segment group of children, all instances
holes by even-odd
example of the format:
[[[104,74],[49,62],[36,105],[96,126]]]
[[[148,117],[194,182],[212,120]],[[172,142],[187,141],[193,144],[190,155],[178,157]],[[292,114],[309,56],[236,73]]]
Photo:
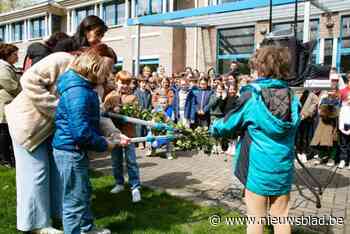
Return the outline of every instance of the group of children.
[[[331,167],[338,163],[338,168],[343,169],[349,163],[350,155],[350,149],[349,145],[350,141],[350,84],[350,72],[347,76],[347,84],[343,84],[343,78],[334,72],[330,72],[331,88],[328,90],[305,90],[300,99],[302,106],[301,114],[302,118],[297,137],[296,144],[298,156],[303,163],[310,159],[314,158],[314,165],[325,164]]]

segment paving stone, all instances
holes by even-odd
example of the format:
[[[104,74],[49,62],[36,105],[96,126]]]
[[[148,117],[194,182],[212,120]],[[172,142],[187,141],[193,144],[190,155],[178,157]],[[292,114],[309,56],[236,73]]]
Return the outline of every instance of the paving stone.
[[[219,203],[231,209],[245,213],[246,208],[241,196],[242,184],[232,174],[231,162],[224,162],[223,158],[219,157],[210,157],[203,155],[192,155],[188,153],[179,156],[174,160],[169,160],[157,157],[143,157],[144,152],[137,151],[137,159],[140,166],[140,172],[143,185],[160,191],[164,191],[172,195],[188,199],[200,204],[209,205],[216,205]],[[333,181],[328,186],[325,190],[321,198],[322,204],[322,209],[317,209],[314,202],[316,197],[300,182],[299,189],[293,184],[291,195],[290,210],[290,214],[295,216],[308,215],[316,216],[331,215],[338,217],[344,217],[345,225],[340,225],[332,227],[309,227],[315,230],[320,230],[319,234],[326,230],[330,233],[341,234],[350,234],[350,172],[347,170],[339,170]],[[109,156],[101,154],[91,156],[91,165],[94,169],[111,175],[111,161]],[[310,161],[305,165],[311,169],[312,174],[324,184],[330,172],[330,168],[323,166],[314,167]],[[297,164],[296,168],[306,177],[308,177]]]

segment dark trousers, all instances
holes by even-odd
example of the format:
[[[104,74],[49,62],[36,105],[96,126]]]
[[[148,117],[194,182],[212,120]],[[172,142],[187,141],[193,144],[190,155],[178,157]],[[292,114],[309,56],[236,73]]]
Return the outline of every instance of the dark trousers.
[[[13,167],[15,166],[15,162],[11,139],[9,131],[8,126],[7,124],[0,124],[0,164],[7,164]]]
[[[296,137],[296,147],[297,153],[304,153],[308,154],[311,152],[310,145],[311,140],[313,136],[314,132],[313,120],[312,119],[309,119],[301,121]]]
[[[350,136],[348,135],[346,135],[341,132],[340,135],[340,142],[339,146],[340,150],[340,160],[346,160],[344,161],[349,162],[350,156]]]

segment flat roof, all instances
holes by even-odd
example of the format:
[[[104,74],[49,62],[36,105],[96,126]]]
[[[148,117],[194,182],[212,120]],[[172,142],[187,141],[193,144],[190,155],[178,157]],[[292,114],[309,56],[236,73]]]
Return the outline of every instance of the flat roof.
[[[142,16],[135,18],[128,19],[128,25],[160,26],[171,27],[206,27],[232,25],[242,25],[242,23],[253,22],[269,19],[269,0],[240,0],[235,2],[212,6],[182,10],[161,14]],[[311,8],[311,15],[318,15],[324,13],[325,8],[320,6],[327,6],[327,10],[334,12],[339,11],[350,10],[350,0],[320,0],[316,1],[312,1]],[[275,20],[294,17],[294,8],[295,0],[273,0],[273,19]],[[298,16],[300,17],[304,15],[304,1],[299,0],[298,7]]]

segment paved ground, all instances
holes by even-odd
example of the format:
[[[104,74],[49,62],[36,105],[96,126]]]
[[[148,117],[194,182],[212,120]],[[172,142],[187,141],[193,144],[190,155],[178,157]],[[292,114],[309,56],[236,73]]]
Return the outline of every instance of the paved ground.
[[[209,156],[202,154],[196,154],[189,152],[179,153],[177,159],[173,160],[169,160],[158,157],[144,157],[144,151],[138,151],[137,155],[141,173],[141,177],[143,185],[154,188],[164,190],[170,194],[203,203],[208,204],[220,204],[239,211],[245,213],[245,206],[241,196],[241,185],[238,180],[232,177],[231,170],[231,160],[225,162],[223,156]],[[309,229],[315,230],[319,233],[350,234],[350,170],[345,169],[337,171],[334,177],[325,190],[322,196],[322,209],[316,209],[315,198],[312,194],[304,185],[301,180],[297,179],[293,188],[291,202],[291,215],[296,216],[317,216],[330,215],[344,218],[344,225],[340,225],[308,226]],[[319,179],[322,185],[325,186],[333,169],[325,166],[314,166],[311,162],[306,164],[315,177]],[[107,174],[111,174],[111,163],[109,157],[101,155],[92,160],[92,166],[97,170]],[[297,171],[304,175],[304,171],[297,165]]]

